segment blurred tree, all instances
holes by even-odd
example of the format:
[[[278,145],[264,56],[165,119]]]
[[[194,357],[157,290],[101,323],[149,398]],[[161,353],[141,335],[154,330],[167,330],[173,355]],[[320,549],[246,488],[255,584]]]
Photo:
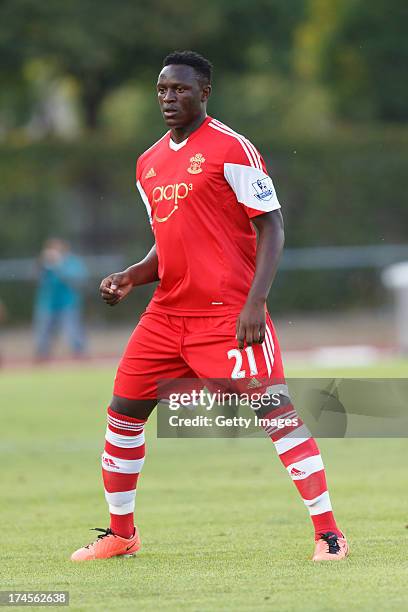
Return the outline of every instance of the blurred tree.
[[[80,85],[80,94],[87,126],[91,128],[96,127],[99,107],[104,96],[123,79],[123,71],[129,69],[129,59],[125,62],[122,56],[131,41],[132,52],[137,56],[138,46],[137,27],[140,21],[140,11],[137,3],[123,0],[120,10],[111,2],[101,0],[98,4],[89,0],[72,0],[66,3],[44,3],[37,0],[4,0],[1,6],[0,49],[8,60],[3,71],[3,77],[10,78],[11,73],[20,75],[25,62],[34,58],[38,58],[51,64],[56,72],[74,76]]]
[[[197,6],[190,0],[152,0],[148,3],[137,0],[121,0],[120,4],[112,0],[71,0],[65,3],[45,2],[38,0],[1,0],[0,5],[0,50],[4,60],[0,78],[11,89],[14,83],[24,83],[24,66],[27,61],[38,59],[47,64],[56,74],[73,76],[79,85],[79,94],[87,127],[93,129],[98,126],[101,105],[107,95],[129,79],[145,80],[155,75],[164,55],[176,48],[193,48],[209,56],[220,72],[226,69],[235,73],[247,70],[264,71],[289,71],[293,28],[303,18],[305,0],[293,0],[290,4],[276,0],[260,0],[253,4],[243,0],[207,0],[197,15]]]
[[[79,93],[87,127],[92,129],[97,127],[100,106],[106,95],[132,76],[143,77],[152,65],[158,66],[163,54],[182,42],[184,46],[199,44],[203,37],[210,37],[218,20],[213,18],[213,11],[210,6],[206,10],[207,19],[196,20],[196,8],[194,4],[185,0],[174,3],[163,0],[154,0],[148,4],[131,0],[122,0],[119,6],[114,0],[72,0],[66,3],[44,3],[39,0],[3,0],[0,6],[0,50],[4,60],[2,72],[3,81],[10,85],[23,79],[22,73],[25,62],[34,58],[39,58],[53,66],[55,71],[75,77],[80,87]]]
[[[299,73],[306,77],[319,79],[330,89],[335,108],[339,115],[349,119],[390,121],[399,122],[408,120],[408,81],[406,77],[406,69],[408,58],[408,38],[406,34],[406,25],[408,17],[408,6],[405,0],[372,0],[368,2],[364,0],[309,0],[309,17],[299,29],[297,35],[297,66]]]
[[[287,75],[292,72],[292,52],[294,31],[305,17],[307,0],[291,0],[291,2],[282,2],[282,0],[257,0],[253,3],[246,0],[214,0],[222,9],[222,22],[218,35],[211,40],[211,47],[207,50],[219,69],[238,72],[278,72]]]

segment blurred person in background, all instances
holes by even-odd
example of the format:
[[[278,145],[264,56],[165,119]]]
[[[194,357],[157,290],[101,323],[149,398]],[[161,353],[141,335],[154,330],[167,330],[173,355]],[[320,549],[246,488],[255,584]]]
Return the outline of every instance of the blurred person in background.
[[[2,300],[0,298],[0,331],[1,329],[3,324],[7,318],[7,311],[5,306]],[[0,368],[3,360],[3,356],[1,350],[1,344],[0,347]]]
[[[87,276],[86,268],[81,258],[72,253],[68,242],[59,238],[51,238],[45,242],[39,258],[39,278],[35,301],[33,326],[34,324],[35,356],[36,360],[40,361],[49,359],[53,340],[57,332],[62,330],[75,357],[82,357],[85,351],[86,343],[82,319],[83,300],[82,295],[83,286]]]

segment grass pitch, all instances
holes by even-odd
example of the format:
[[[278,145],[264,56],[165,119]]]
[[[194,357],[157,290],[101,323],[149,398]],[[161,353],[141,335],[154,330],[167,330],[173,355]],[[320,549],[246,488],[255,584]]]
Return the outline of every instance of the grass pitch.
[[[71,610],[184,610],[188,611],[233,610],[400,610],[406,608],[408,521],[407,486],[407,439],[323,440],[319,443],[326,466],[333,505],[339,522],[351,542],[352,554],[345,562],[319,565],[309,561],[314,546],[309,516],[268,439],[220,440],[157,440],[154,418],[147,427],[147,459],[139,484],[136,511],[143,542],[142,550],[135,558],[76,564],[69,561],[70,552],[94,538],[88,527],[107,527],[107,513],[100,477],[100,455],[104,436],[106,407],[110,398],[113,369],[74,368],[63,370],[44,370],[0,373],[1,415],[1,590],[69,590]],[[406,376],[407,365],[402,362],[391,367],[389,376]],[[378,371],[368,369],[355,375],[380,375]],[[303,370],[289,374],[303,376]]]

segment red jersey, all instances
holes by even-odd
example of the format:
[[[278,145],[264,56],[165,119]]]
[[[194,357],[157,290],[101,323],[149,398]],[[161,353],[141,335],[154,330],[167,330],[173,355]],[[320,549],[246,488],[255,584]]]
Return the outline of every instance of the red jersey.
[[[192,315],[201,316],[239,312],[246,300],[254,276],[256,251],[256,235],[250,218],[280,208],[271,178],[267,174],[265,163],[256,148],[245,138],[215,119],[207,116],[200,127],[181,143],[177,144],[172,141],[169,132],[139,157],[136,172],[137,187],[145,204],[154,233],[159,263],[158,273],[160,280],[148,309],[157,310],[180,316]]]

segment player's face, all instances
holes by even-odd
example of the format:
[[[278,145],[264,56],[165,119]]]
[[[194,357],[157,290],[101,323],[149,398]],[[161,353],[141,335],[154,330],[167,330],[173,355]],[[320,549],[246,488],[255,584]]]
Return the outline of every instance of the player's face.
[[[196,72],[191,66],[181,65],[170,65],[163,68],[158,78],[157,87],[157,92],[160,108],[166,124],[170,128],[182,128],[187,126],[192,123],[205,112],[205,107],[210,91],[210,86],[204,86],[198,78]]]

